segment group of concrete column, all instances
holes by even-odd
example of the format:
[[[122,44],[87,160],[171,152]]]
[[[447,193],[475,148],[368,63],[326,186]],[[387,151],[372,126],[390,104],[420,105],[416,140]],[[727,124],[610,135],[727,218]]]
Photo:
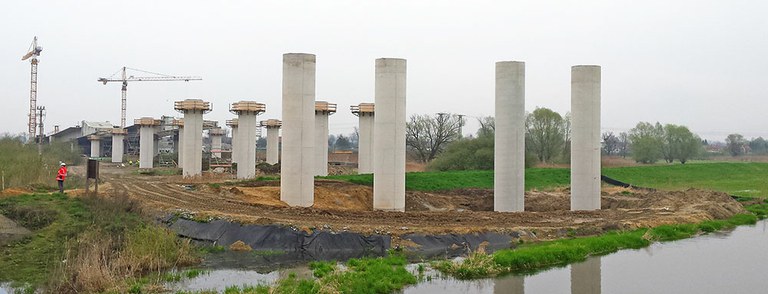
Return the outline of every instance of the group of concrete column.
[[[313,54],[292,54],[283,55],[282,121],[274,119],[257,122],[257,116],[265,111],[265,105],[252,101],[242,101],[232,104],[230,110],[239,117],[226,122],[232,129],[232,161],[238,164],[237,178],[251,178],[255,176],[256,148],[256,127],[267,128],[267,163],[274,164],[281,158],[281,200],[292,206],[311,206],[314,202],[314,176],[328,174],[328,116],[336,112],[336,104],[315,100],[315,80],[316,58]],[[374,209],[401,211],[405,210],[406,59],[381,58],[375,61],[375,103],[363,103],[351,107],[352,113],[359,117],[359,173],[374,173]],[[494,197],[494,210],[504,212],[524,211],[525,173],[525,63],[516,61],[496,62]],[[601,75],[599,66],[578,65],[571,68],[571,98],[572,126],[571,159],[571,210],[600,210],[600,113]],[[185,177],[196,176],[201,173],[202,115],[211,109],[209,103],[198,99],[188,99],[175,102],[175,109],[184,113],[183,124],[179,124],[179,161]],[[152,168],[152,137],[158,120],[144,118],[135,120],[140,127],[140,168]],[[222,132],[215,131],[211,134],[213,152],[220,152]],[[281,156],[279,152],[278,130],[283,127]],[[125,133],[115,132],[112,139],[121,142]],[[92,149],[98,150],[98,140],[91,140]]]
[[[524,171],[525,159],[525,66],[524,62],[507,61],[496,63],[495,133],[494,190],[494,210],[505,212],[524,211],[525,175]],[[600,209],[600,120],[601,74],[599,66],[579,65],[571,68],[571,103],[572,125],[571,158],[571,210],[593,210]]]
[[[293,206],[311,206],[314,202],[314,175],[327,175],[327,117],[337,109],[325,103],[315,101],[315,80],[316,56],[311,54],[284,54],[283,59],[283,121],[281,175],[281,200]],[[374,172],[374,209],[402,211],[405,209],[405,126],[406,60],[383,58],[375,61],[375,99],[378,115],[373,117],[373,104],[360,105],[352,112],[360,117],[360,173]]]

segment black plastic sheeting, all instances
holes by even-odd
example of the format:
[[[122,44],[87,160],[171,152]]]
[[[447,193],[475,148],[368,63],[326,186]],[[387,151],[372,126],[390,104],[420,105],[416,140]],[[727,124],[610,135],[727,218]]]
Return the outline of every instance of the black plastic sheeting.
[[[604,175],[601,175],[601,180],[606,183],[611,185],[618,186],[626,188],[630,188],[634,189],[650,191],[656,191],[656,189],[643,187],[640,187],[614,179],[611,178]]]
[[[501,249],[511,248],[513,240],[521,236],[517,233],[506,234],[486,232],[487,233],[463,234],[428,235],[420,234],[408,234],[401,236],[402,239],[411,241],[419,246],[406,248],[408,252],[427,257],[435,257],[439,256],[450,257],[458,256],[472,252],[477,250],[483,242],[487,242],[485,249],[488,253]]]
[[[242,241],[256,250],[263,251],[279,251],[289,253],[298,253],[291,255],[301,258],[326,260],[385,254],[391,245],[391,237],[382,235],[363,236],[359,234],[347,232],[335,233],[324,231],[316,231],[310,234],[287,226],[271,225],[244,225],[223,220],[216,220],[206,223],[183,219],[169,220],[165,223],[170,223],[169,227],[180,236],[212,245],[219,245],[227,247],[237,241]]]

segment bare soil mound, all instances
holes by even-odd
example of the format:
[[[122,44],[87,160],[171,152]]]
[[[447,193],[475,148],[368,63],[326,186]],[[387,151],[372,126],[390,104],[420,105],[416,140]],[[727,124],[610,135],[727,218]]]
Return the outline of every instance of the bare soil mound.
[[[147,209],[164,213],[181,209],[196,214],[217,216],[245,223],[277,224],[337,231],[352,231],[367,234],[389,234],[396,236],[412,233],[437,234],[459,234],[479,232],[518,232],[523,238],[548,239],[561,237],[574,230],[580,234],[596,234],[606,230],[635,228],[667,224],[727,218],[737,213],[746,213],[742,205],[723,193],[699,190],[652,192],[605,187],[602,197],[602,210],[571,212],[568,189],[549,191],[530,191],[526,193],[526,211],[511,213],[493,212],[493,191],[489,189],[465,189],[435,192],[406,191],[406,212],[372,211],[373,192],[371,187],[337,181],[319,180],[315,182],[315,203],[313,207],[289,207],[280,200],[280,183],[276,181],[254,181],[243,186],[214,188],[201,184],[187,184],[178,182],[176,177],[151,177],[129,174],[115,174],[103,173],[105,193],[125,193],[143,203]]]

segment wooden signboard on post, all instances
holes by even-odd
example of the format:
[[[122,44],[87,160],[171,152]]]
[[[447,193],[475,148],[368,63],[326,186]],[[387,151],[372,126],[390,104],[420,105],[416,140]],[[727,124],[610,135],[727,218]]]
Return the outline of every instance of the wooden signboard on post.
[[[86,176],[86,181],[85,194],[87,195],[89,194],[90,180],[93,179],[95,183],[94,195],[98,195],[99,175],[99,161],[94,159],[88,159],[87,165]]]

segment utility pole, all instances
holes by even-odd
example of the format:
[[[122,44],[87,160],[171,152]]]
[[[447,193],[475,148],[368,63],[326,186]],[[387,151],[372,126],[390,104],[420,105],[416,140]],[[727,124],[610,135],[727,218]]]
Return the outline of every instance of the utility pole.
[[[44,127],[43,118],[45,114],[45,107],[43,106],[38,106],[37,108],[37,112],[38,112],[37,116],[39,119],[38,125],[39,127],[39,133],[37,142],[38,146],[38,154],[42,156],[42,149],[44,134]]]

